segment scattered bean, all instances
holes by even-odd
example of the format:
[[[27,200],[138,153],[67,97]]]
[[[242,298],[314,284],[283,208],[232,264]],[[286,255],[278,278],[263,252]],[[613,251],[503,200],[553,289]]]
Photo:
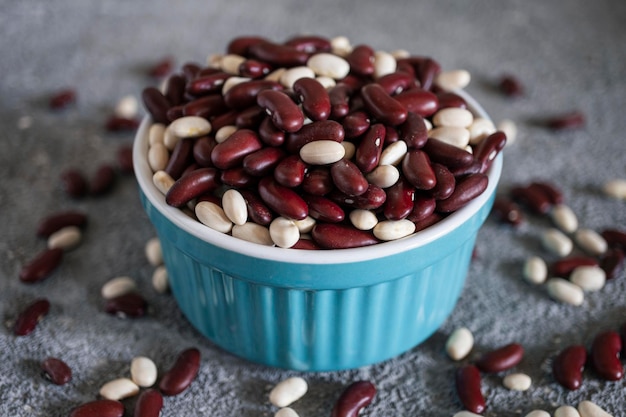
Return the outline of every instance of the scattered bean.
[[[484,354],[477,360],[476,365],[482,372],[495,373],[510,369],[518,364],[523,359],[524,351],[523,347],[520,344],[514,343],[509,344]]]
[[[612,331],[605,331],[596,335],[593,341],[590,354],[592,366],[596,373],[602,378],[609,381],[614,381],[621,380],[624,374],[623,367],[620,360],[620,353],[622,349],[622,343],[619,333]]]
[[[546,264],[544,260],[537,256],[531,256],[525,261],[523,271],[523,276],[525,280],[533,284],[541,284],[545,282],[548,276],[548,269]]]
[[[146,258],[152,266],[158,266],[163,264],[163,257],[160,240],[156,236],[147,241],[144,249]]]
[[[577,390],[582,386],[583,378],[582,372],[587,361],[587,352],[584,346],[578,345],[572,345],[562,350],[553,360],[552,369],[553,375],[556,381],[564,387],[570,390]]]
[[[286,407],[299,399],[305,395],[308,389],[308,384],[302,377],[290,377],[277,384],[269,393],[269,402],[278,407]]]
[[[516,97],[520,96],[524,94],[524,89],[521,83],[515,76],[507,74],[503,76],[500,80],[498,85],[501,91],[506,95],[512,97]]]
[[[114,298],[118,296],[132,292],[136,289],[136,285],[135,281],[131,278],[127,276],[120,276],[112,279],[107,282],[102,286],[101,290],[101,294],[104,299],[109,299]]]
[[[562,278],[554,277],[548,279],[546,283],[548,293],[554,300],[569,304],[576,306],[580,306],[584,301],[584,293],[582,288]]]
[[[289,407],[284,407],[277,411],[274,415],[274,417],[299,417],[298,413],[296,411]]]
[[[76,198],[80,198],[85,196],[88,190],[87,180],[84,176],[79,170],[75,169],[66,169],[61,175],[61,179],[62,187],[64,191],[69,197]]]
[[[602,190],[606,196],[617,199],[626,200],[626,179],[614,179],[608,181],[602,186]]]
[[[77,95],[75,89],[67,88],[54,93],[49,100],[49,107],[52,109],[62,109],[67,107],[71,104],[76,103]]]
[[[608,245],[605,239],[598,233],[591,229],[585,229],[578,229],[574,235],[574,239],[577,245],[587,253],[593,256],[598,256],[603,254],[608,250]]]
[[[105,312],[123,318],[130,317],[134,318],[143,316],[146,312],[147,304],[146,300],[141,296],[134,292],[129,292],[106,300],[104,307]]]
[[[164,395],[171,396],[178,395],[190,386],[197,374],[200,366],[200,353],[198,349],[194,348],[189,348],[179,354],[174,364],[163,376],[159,384],[159,388]]]
[[[161,412],[163,405],[163,396],[158,390],[154,389],[149,389],[142,392],[139,396],[135,405],[134,412],[134,417],[157,417],[161,416]]]
[[[550,217],[554,224],[562,231],[566,233],[574,233],[578,228],[578,221],[577,217],[573,211],[570,207],[564,204],[558,204],[554,206],[550,212]]]
[[[48,379],[53,383],[57,385],[63,385],[67,383],[71,380],[72,376],[72,371],[70,367],[63,361],[57,358],[52,357],[48,357],[42,362],[41,366],[45,376]]]
[[[622,274],[624,263],[625,256],[623,251],[620,249],[610,249],[602,258],[600,261],[600,267],[604,270],[607,281],[615,278]]]
[[[529,389],[532,383],[531,379],[528,375],[521,373],[513,373],[506,375],[503,379],[503,384],[507,389],[515,391],[525,391]]]
[[[582,401],[578,406],[578,411],[581,417],[613,417],[610,414],[596,404],[590,401]]]
[[[59,265],[63,257],[64,250],[56,247],[51,249],[47,249],[38,254],[37,256],[22,266],[22,268],[19,274],[19,279],[25,283],[34,283],[42,281],[50,276],[50,275]]]
[[[167,270],[165,266],[161,264],[161,266],[156,267],[152,275],[151,283],[153,287],[157,293],[162,294],[166,293],[169,289],[169,279]]]
[[[525,417],[550,417],[550,414],[544,410],[532,410],[532,411],[526,414]]]
[[[606,275],[603,269],[598,266],[579,266],[573,270],[569,278],[571,282],[577,285],[586,291],[597,291],[603,288],[606,280]]]
[[[445,349],[449,357],[454,360],[457,361],[464,359],[472,350],[474,343],[474,337],[470,330],[465,327],[461,327],[454,330],[450,335],[446,342]]]
[[[573,243],[570,238],[557,229],[551,228],[543,231],[541,238],[541,242],[544,248],[555,255],[563,257],[569,255],[572,251],[573,247]]]
[[[375,386],[370,381],[356,381],[348,386],[342,393],[337,400],[331,412],[331,417],[357,417],[364,407],[365,407],[371,403],[377,391]]]
[[[486,408],[484,396],[481,391],[481,376],[478,368],[473,365],[464,365],[457,369],[456,374],[456,391],[460,401],[467,410],[474,413],[482,414]]]
[[[108,382],[103,385],[100,389],[99,393],[103,398],[111,400],[119,400],[137,395],[140,389],[133,381],[127,378],[120,378]]]
[[[564,405],[557,408],[554,413],[554,417],[580,417],[580,415],[578,411],[573,407],[568,405]]]
[[[568,278],[574,269],[581,266],[597,266],[599,262],[595,258],[584,256],[573,256],[561,259],[560,259],[552,263],[550,267],[550,271],[552,275],[557,277]]]
[[[42,237],[48,237],[52,234],[66,227],[73,226],[79,227],[81,228],[85,226],[87,222],[87,217],[84,212],[70,210],[72,211],[65,211],[56,213],[48,216],[41,220],[37,228],[36,235]]]
[[[40,321],[48,314],[50,307],[50,302],[44,298],[40,298],[31,303],[23,310],[19,314],[16,319],[13,329],[13,333],[17,336],[25,336],[33,332]]]
[[[124,413],[124,405],[118,401],[106,399],[96,400],[81,405],[77,407],[71,412],[69,417],[91,417],[95,416],[102,417],[123,417]]]
[[[554,130],[559,130],[580,128],[585,125],[585,117],[583,113],[579,111],[571,111],[573,112],[566,113],[552,117],[547,119],[547,126]]]
[[[156,382],[157,376],[157,368],[155,364],[151,359],[144,356],[139,356],[132,359],[130,367],[131,380],[138,386],[144,388],[151,387]]]
[[[51,234],[48,238],[47,245],[49,249],[61,249],[65,251],[68,251],[78,246],[82,238],[82,233],[80,228],[76,226],[67,226]]]

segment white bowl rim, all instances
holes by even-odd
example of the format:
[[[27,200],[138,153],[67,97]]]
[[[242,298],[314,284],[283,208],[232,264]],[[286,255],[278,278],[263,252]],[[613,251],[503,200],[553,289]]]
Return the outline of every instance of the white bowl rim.
[[[502,153],[495,159],[487,173],[489,180],[487,189],[479,196],[462,208],[451,214],[441,221],[423,230],[401,239],[384,242],[364,247],[335,250],[313,250],[291,249],[263,245],[243,240],[214,230],[185,214],[180,209],[167,205],[163,194],[157,189],[152,180],[153,172],[147,161],[148,133],[151,122],[150,116],[145,116],[138,130],[133,145],[133,161],[135,173],[138,183],[145,196],[158,211],[176,226],[201,240],[230,251],[255,258],[295,264],[344,264],[381,258],[418,248],[426,245],[460,226],[483,207],[495,191],[502,169]],[[479,103],[465,91],[454,91],[466,101],[470,110],[476,115],[490,120],[489,116]]]

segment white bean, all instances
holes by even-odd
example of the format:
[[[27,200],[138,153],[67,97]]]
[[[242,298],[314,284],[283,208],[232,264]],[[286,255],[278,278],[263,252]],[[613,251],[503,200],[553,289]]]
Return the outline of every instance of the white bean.
[[[579,247],[590,255],[595,256],[599,256],[604,254],[608,249],[608,244],[604,238],[600,234],[595,231],[591,229],[584,228],[577,231],[574,236],[574,240]]]
[[[444,126],[465,128],[469,128],[473,122],[473,114],[469,110],[461,108],[445,108],[438,111],[433,115],[433,124],[438,127]],[[471,137],[471,131],[470,133],[470,139]]]
[[[277,217],[270,223],[269,230],[270,236],[275,245],[284,248],[289,248],[296,244],[300,237],[300,232],[297,225],[290,219],[283,217]]]
[[[451,90],[462,89],[468,86],[471,80],[471,74],[466,70],[459,69],[453,70],[443,71],[439,73],[435,79],[435,84],[441,88],[449,91]]]
[[[299,417],[299,416],[296,411],[289,407],[283,407],[275,413],[274,417]]]
[[[506,375],[503,379],[503,384],[507,389],[515,391],[525,391],[529,389],[532,383],[531,379],[528,375],[521,373],[513,373]]]
[[[348,75],[350,69],[350,65],[344,58],[330,53],[319,53],[310,57],[307,62],[307,66],[313,70],[318,76],[327,76],[336,80],[341,79]]]
[[[153,237],[146,242],[145,249],[145,255],[149,263],[153,266],[157,266],[163,264],[163,258],[161,246],[161,243],[158,237]]]
[[[315,219],[309,216],[308,216],[301,220],[294,220],[294,225],[295,223],[298,228],[299,232],[302,234],[311,232],[316,223]]]
[[[164,124],[159,123],[155,123],[150,126],[148,137],[149,139],[149,145],[152,146],[158,143],[163,144],[164,140],[164,135],[166,127]]]
[[[130,367],[131,380],[140,387],[150,387],[156,382],[157,376],[157,368],[154,362],[149,358],[143,356],[139,356],[132,359]]]
[[[558,301],[576,306],[580,306],[584,301],[584,292],[580,287],[562,278],[556,277],[548,279],[546,286],[548,293],[552,298]]]
[[[49,236],[47,241],[47,245],[49,249],[59,248],[68,251],[78,246],[81,241],[82,237],[82,233],[80,228],[76,226],[66,226],[57,231],[53,233]]]
[[[343,57],[349,54],[353,49],[349,39],[344,36],[338,36],[330,39],[331,45],[331,49],[332,53]]]
[[[234,225],[232,229],[232,236],[241,239],[251,242],[269,246],[273,246],[275,244],[271,238],[268,228],[259,224],[252,222],[248,222],[242,225]]]
[[[573,248],[573,243],[569,237],[568,237],[560,231],[554,228],[550,228],[542,233],[541,239],[543,247],[549,251],[554,254],[562,257],[566,256],[570,254]]]
[[[543,410],[532,410],[532,411],[526,414],[525,417],[550,417],[550,414],[547,412]]]
[[[626,200],[626,179],[615,179],[608,181],[603,185],[602,189],[605,195],[617,199]]]
[[[470,144],[474,145],[479,143],[488,136],[495,132],[496,129],[492,121],[488,119],[480,117],[476,117],[471,124],[468,129],[470,133]]]
[[[132,292],[136,289],[136,284],[134,280],[130,277],[126,276],[118,276],[108,281],[102,286],[101,290],[101,294],[104,299],[109,299]]]
[[[604,287],[606,280],[606,273],[600,266],[588,266],[587,265],[575,267],[569,278],[571,282],[577,285],[586,291],[596,291],[601,289]]]
[[[469,143],[470,137],[470,133],[468,129],[462,127],[444,126],[432,128],[429,133],[429,137],[435,138],[442,141],[455,146],[462,149],[466,147]]]
[[[246,82],[251,81],[251,78],[247,77],[244,77],[232,76],[227,79],[226,80],[222,86],[221,92],[223,96],[224,95],[233,87],[239,84]]]
[[[379,165],[398,165],[402,161],[408,150],[407,144],[403,140],[399,140],[392,143],[387,146],[382,150],[381,155],[379,159]]]
[[[127,378],[120,378],[108,382],[103,385],[100,390],[99,394],[106,399],[113,400],[117,401],[126,398],[131,397],[138,394],[140,389],[133,381]]]
[[[184,116],[173,121],[169,126],[169,127],[176,136],[180,138],[195,137],[206,135],[211,132],[211,123],[206,119],[199,116]]]
[[[168,192],[171,187],[176,181],[166,172],[161,170],[157,171],[153,174],[153,183],[158,190],[164,195]]]
[[[233,229],[233,224],[220,206],[212,202],[206,201],[201,201],[195,207],[195,212],[196,216],[201,223],[217,231],[224,233],[228,233]]]
[[[149,147],[148,156],[148,162],[153,172],[166,169],[169,160],[169,151],[163,143],[157,143]]]
[[[177,144],[181,139],[180,137],[175,134],[175,133],[171,128],[169,124],[165,129],[164,133],[163,142],[167,149],[171,151],[175,148]]]
[[[278,407],[286,407],[288,406],[305,395],[308,389],[308,384],[302,377],[290,377],[278,383],[271,391],[269,395],[269,401],[274,405]]]
[[[465,410],[455,413],[453,417],[482,417],[482,415],[476,414],[466,410]]]
[[[218,129],[218,130],[215,134],[215,139],[217,143],[221,143],[225,141],[229,137],[238,130],[238,127],[234,125],[226,125]]]
[[[513,144],[516,140],[518,135],[518,131],[517,124],[513,120],[507,119],[502,119],[497,125],[497,130],[504,132],[507,139],[505,146],[509,146]]]
[[[222,207],[225,214],[234,224],[242,225],[247,221],[248,217],[247,205],[245,199],[241,193],[235,189],[229,189],[222,195]]]
[[[315,72],[311,68],[307,66],[300,66],[296,67],[290,68],[283,72],[280,78],[280,83],[285,87],[289,89],[293,88],[293,84],[299,79],[304,78],[315,78],[316,76]]]
[[[415,232],[416,225],[408,219],[402,219],[400,220],[385,220],[378,222],[373,229],[373,233],[375,237],[381,240],[386,241],[396,240],[410,235]]]
[[[578,411],[573,407],[568,405],[564,405],[557,408],[554,413],[554,417],[580,417],[580,415]]]
[[[219,69],[221,66],[221,61],[224,56],[225,55],[221,54],[214,53],[209,55],[208,54],[206,61],[208,67],[210,68]]]
[[[305,144],[299,151],[300,158],[306,163],[314,165],[324,165],[336,162],[342,159],[345,155],[345,149],[342,144],[331,140],[317,140]]]
[[[395,166],[391,165],[378,165],[375,169],[366,175],[367,180],[371,183],[381,188],[386,188],[390,187],[395,184],[398,180],[400,175],[399,170]]]
[[[377,216],[373,212],[369,210],[359,209],[353,209],[349,214],[349,218],[353,226],[360,230],[370,230],[374,228],[378,224],[378,220]]]
[[[408,58],[412,55],[411,54],[408,50],[402,49],[397,49],[390,52],[390,54],[396,59],[401,59]]]
[[[570,207],[564,204],[556,204],[550,212],[550,217],[553,223],[561,230],[566,233],[571,233],[575,232],[578,227],[578,220],[576,215]]]
[[[266,75],[264,79],[269,81],[280,82],[280,78],[282,75],[287,69],[285,68],[277,68],[277,69],[273,71]]]
[[[451,333],[446,342],[445,348],[446,352],[450,358],[456,361],[462,360],[464,358],[471,352],[474,344],[474,339],[473,335],[469,329],[465,327],[459,327]]]
[[[612,415],[607,412],[596,404],[590,401],[582,401],[578,406],[578,411],[581,417],[612,417]]]
[[[320,77],[316,77],[316,79],[324,88],[328,90],[336,85],[336,81],[332,78],[325,76],[318,76]]]
[[[352,159],[356,152],[356,146],[353,142],[349,141],[342,141],[341,144],[344,148],[345,153],[344,154],[344,158],[348,159]]]
[[[242,56],[235,54],[227,54],[222,56],[219,62],[219,67],[220,65],[221,70],[229,74],[235,75],[239,75],[240,71],[239,70],[240,65],[245,62],[246,58]]]
[[[376,51],[374,54],[374,78],[376,79],[388,74],[395,72],[397,67],[397,63],[395,57],[389,53],[384,51]]]
[[[541,258],[537,256],[531,256],[525,261],[523,271],[523,276],[526,281],[533,284],[541,284],[545,282],[548,274],[548,270],[546,262]]]
[[[162,294],[166,293],[169,289],[169,278],[167,270],[165,265],[160,265],[154,269],[151,280],[154,290],[158,293]]]
[[[126,95],[121,98],[116,104],[114,111],[116,116],[128,119],[133,119],[137,117],[139,105],[138,106],[138,101],[135,96],[131,95]]]

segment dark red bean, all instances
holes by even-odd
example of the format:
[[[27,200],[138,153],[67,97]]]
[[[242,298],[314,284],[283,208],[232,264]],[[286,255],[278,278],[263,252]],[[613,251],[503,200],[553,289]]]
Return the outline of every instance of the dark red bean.
[[[521,362],[523,358],[524,352],[522,345],[515,343],[509,344],[484,354],[476,361],[476,365],[482,372],[494,373],[504,371],[512,368]]]
[[[67,195],[73,198],[80,198],[85,196],[88,190],[88,184],[86,179],[82,172],[76,169],[68,169],[61,173],[61,184],[64,191]]]
[[[196,197],[203,194],[214,190],[218,187],[219,183],[217,176],[217,169],[208,167],[210,168],[200,168],[178,179],[169,190],[166,195],[166,200],[167,204],[176,207],[181,207]]]
[[[473,365],[465,365],[457,369],[455,376],[456,391],[462,405],[470,412],[481,414],[485,411],[486,406],[484,397],[481,390],[481,376],[477,367]]]
[[[342,208],[337,204],[331,200],[322,196],[309,195],[305,195],[304,198],[309,207],[309,216],[319,221],[333,223],[337,223],[343,221],[345,217],[345,214]]]
[[[292,99],[284,92],[271,90],[262,90],[257,96],[256,100],[258,105],[266,111],[270,116],[274,125],[278,128],[287,132],[296,132],[303,126],[304,120],[304,116],[300,109]]]
[[[246,172],[243,167],[238,167],[236,168],[227,169],[221,171],[220,178],[221,183],[225,185],[231,186],[237,188],[242,188],[250,186],[258,182],[258,178],[253,176]]]
[[[450,171],[450,170],[441,164],[435,163],[431,164],[436,180],[436,184],[430,191],[431,196],[438,200],[445,199],[449,197],[453,192],[455,188],[456,184],[456,180],[454,176]]]
[[[301,148],[308,143],[317,140],[332,140],[338,142],[343,142],[345,133],[341,124],[332,120],[326,120],[324,121],[318,121],[304,125],[298,132],[288,134],[285,140],[285,144],[286,148],[289,153],[298,153]]]
[[[76,91],[73,89],[63,89],[53,94],[50,98],[48,103],[50,108],[55,110],[64,108],[76,102]]]
[[[220,169],[226,169],[235,167],[241,165],[245,157],[250,154],[264,147],[258,136],[253,130],[247,129],[240,129],[235,132],[224,141],[216,145],[212,151],[211,158],[214,166]]]
[[[346,116],[350,111],[350,98],[353,93],[353,88],[344,82],[340,82],[329,90],[329,97],[331,104],[331,118],[340,119]]]
[[[212,131],[216,132],[222,127],[228,125],[236,125],[237,118],[240,113],[236,110],[232,110],[215,117],[211,119]]]
[[[423,147],[426,143],[428,139],[428,130],[423,117],[413,112],[408,112],[406,121],[398,128],[399,138],[407,143],[408,148],[413,148],[418,149]]]
[[[587,352],[584,346],[578,345],[572,345],[562,350],[554,359],[552,367],[553,376],[558,383],[569,390],[576,390],[581,387],[583,380],[583,375],[582,375],[587,359]]]
[[[441,221],[444,217],[442,214],[435,212],[430,214],[422,219],[415,221],[413,221],[415,225],[415,232],[423,230]]]
[[[473,174],[459,180],[456,185],[455,189],[451,196],[446,199],[437,201],[437,211],[444,213],[450,213],[459,209],[464,206],[484,192],[486,190],[488,183],[488,178],[485,174]]]
[[[237,113],[234,124],[241,129],[251,129],[256,130],[261,123],[266,117],[266,113],[264,109],[259,106],[255,105],[248,108]]]
[[[312,78],[300,78],[294,83],[293,88],[294,93],[297,95],[301,104],[305,115],[314,121],[325,120],[331,115],[331,107],[330,98],[328,92],[320,82]]]
[[[617,248],[613,248],[608,250],[603,256],[600,261],[600,267],[604,270],[607,280],[614,279],[621,275],[624,269],[624,264],[625,254],[621,249]]]
[[[294,47],[295,49],[309,53],[327,52],[331,51],[331,44],[328,39],[323,37],[310,35],[300,36],[293,37],[286,41],[284,44],[288,46]]]
[[[184,106],[182,105],[176,105],[178,106],[173,106],[168,109],[167,113],[167,117],[170,123],[184,116]]]
[[[397,62],[397,71],[400,72],[408,74],[410,77],[414,79],[416,84],[419,86],[419,80],[415,79],[415,75],[415,70],[412,64],[405,59],[398,59]]]
[[[318,195],[322,196],[327,194],[335,188],[328,168],[324,167],[314,167],[306,172],[302,184],[303,191],[309,194]]]
[[[355,158],[355,162],[359,169],[364,173],[368,173],[375,169],[378,165],[385,140],[386,130],[383,124],[376,124],[371,126],[361,140],[356,149]]]
[[[159,389],[164,395],[171,396],[179,394],[189,387],[197,375],[200,365],[200,351],[195,348],[189,348],[179,354],[174,364],[162,377],[159,383]]]
[[[222,114],[228,110],[225,101],[221,94],[211,94],[188,102],[182,107],[182,116],[198,116],[208,119]]]
[[[181,71],[187,81],[194,79],[200,71],[201,69],[200,65],[196,63],[192,62],[188,62],[184,64],[183,64],[181,68]]]
[[[548,213],[552,206],[548,197],[540,188],[529,186],[517,186],[510,189],[510,194],[513,200],[526,207],[536,214],[540,214],[543,215]]]
[[[25,336],[34,331],[38,323],[48,314],[50,307],[50,302],[44,298],[36,300],[30,304],[18,315],[13,328],[13,331],[16,336]]]
[[[105,123],[105,130],[112,132],[133,131],[138,128],[140,122],[136,119],[123,117],[119,116],[110,116]]]
[[[159,61],[155,64],[148,70],[148,74],[153,77],[158,78],[164,77],[171,72],[174,64],[172,57],[165,57]]]
[[[271,209],[282,216],[293,219],[300,220],[304,219],[308,214],[308,207],[305,201],[293,190],[279,184],[271,177],[264,177],[259,183],[258,191],[261,198],[267,205]]]
[[[173,149],[164,171],[168,173],[174,180],[178,180],[182,175],[186,168],[190,165],[194,158],[194,153],[195,139],[189,138],[183,138],[178,141]]]
[[[200,168],[199,164],[198,166],[194,161],[187,166],[181,175],[181,177],[186,175]]]
[[[441,68],[438,62],[430,58],[424,58],[419,64],[416,69],[416,76],[420,83],[421,87],[425,90],[430,90],[433,85],[435,77],[441,72]]]
[[[91,194],[97,196],[103,195],[110,191],[113,187],[115,183],[116,179],[116,173],[112,166],[108,164],[104,164],[99,166],[94,175],[91,181],[89,189]]]
[[[436,95],[421,88],[412,88],[394,96],[395,99],[405,107],[407,111],[418,114],[424,117],[430,116],[436,112],[439,107],[438,99]]]
[[[48,237],[55,232],[65,227],[72,226],[76,226],[82,228],[87,224],[87,215],[80,211],[70,210],[52,214],[42,219],[37,228],[36,235],[42,237]]]
[[[352,50],[345,58],[349,64],[352,73],[362,76],[372,75],[374,72],[374,51],[369,45],[357,45]]]
[[[131,174],[134,172],[132,152],[132,146],[127,145],[123,145],[118,148],[116,154],[117,160],[117,164],[120,171],[124,174]]]
[[[501,77],[498,83],[499,89],[506,95],[510,97],[516,97],[520,96],[524,94],[524,88],[520,81],[516,77],[512,75],[506,74]]]
[[[395,72],[393,73],[387,74],[377,79],[376,83],[382,86],[388,94],[395,95],[400,93],[411,88],[417,87],[415,78],[409,74],[405,72]]]
[[[233,54],[240,55],[245,57],[249,55],[249,50],[251,46],[260,43],[269,42],[264,38],[256,36],[241,36],[233,39],[228,44],[226,49],[228,54]]]
[[[147,306],[146,300],[139,294],[132,292],[115,297],[106,300],[104,307],[104,311],[109,314],[123,318],[132,317],[132,318],[141,317],[146,314]]]
[[[605,239],[609,247],[616,248],[626,251],[626,231],[615,229],[606,229],[601,232],[601,236]]]
[[[395,126],[402,124],[407,118],[407,110],[405,106],[391,96],[378,84],[367,84],[361,90],[361,96],[366,109],[371,113],[374,118],[383,123]]]
[[[163,396],[157,389],[149,389],[142,392],[139,396],[135,405],[133,417],[160,417],[163,405]]]
[[[291,155],[281,160],[276,166],[273,173],[275,180],[280,184],[287,187],[298,187],[304,180],[307,168],[306,163],[297,155]]]
[[[266,145],[275,147],[280,146],[285,142],[285,132],[277,128],[272,122],[270,117],[265,117],[261,123],[259,127],[258,132],[260,138]]]
[[[76,408],[70,413],[69,417],[123,417],[124,413],[124,406],[121,402],[107,399],[102,399],[89,402],[81,405]]]
[[[254,79],[262,77],[270,73],[272,67],[267,63],[252,59],[248,59],[241,63],[238,69],[240,76],[244,77],[248,77]]]
[[[524,216],[521,210],[517,204],[508,198],[504,197],[496,197],[493,207],[491,212],[501,221],[507,223],[511,225],[516,226],[520,225],[524,221]]]
[[[432,162],[440,163],[452,170],[470,166],[474,161],[473,155],[466,151],[455,146],[434,138],[429,138],[422,148],[429,156]]]
[[[395,184],[387,189],[385,202],[383,208],[383,212],[385,217],[390,220],[398,220],[406,218],[412,211],[414,207],[414,202],[415,188],[406,178],[402,177]]]
[[[185,93],[187,80],[185,76],[180,74],[172,74],[168,79],[166,83],[165,93],[165,97],[167,98],[171,105],[176,106],[183,104],[185,97]]]
[[[330,168],[330,171],[333,182],[337,189],[349,196],[357,196],[362,194],[368,189],[368,182],[361,171],[355,163],[345,158],[332,164]]]
[[[369,116],[366,112],[362,111],[354,111],[356,112],[349,113],[341,122],[343,128],[345,133],[345,138],[351,139],[356,138],[362,135],[367,131],[370,126],[370,120]]]
[[[142,92],[142,100],[146,109],[150,114],[154,122],[158,123],[169,124],[169,120],[167,116],[167,112],[172,105],[166,97],[161,92],[161,91],[154,87],[147,87]]]
[[[435,210],[436,206],[436,200],[430,196],[420,195],[416,193],[413,203],[413,208],[409,214],[406,218],[411,221],[415,223],[420,222],[433,214]]]
[[[370,381],[356,381],[348,386],[342,393],[336,402],[331,413],[331,417],[358,417],[364,407],[365,407],[371,403],[375,396],[377,391],[375,386]]]
[[[277,82],[266,80],[253,80],[234,85],[234,86],[229,89],[224,96],[224,101],[228,107],[240,110],[245,109],[256,104],[256,97],[261,91],[268,90],[274,90],[278,91],[283,90],[283,86]]]
[[[246,202],[248,214],[249,218],[253,221],[258,224],[265,225],[269,225],[273,219],[273,215],[271,211],[267,206],[257,194],[249,190],[241,189],[240,192],[243,196]]]
[[[419,190],[431,190],[436,184],[437,179],[429,158],[425,152],[417,149],[410,149],[406,154],[402,161],[402,172],[404,176],[413,186]]]
[[[617,381],[622,379],[623,375],[623,367],[620,360],[620,355],[622,348],[622,343],[619,333],[612,331],[605,331],[597,335],[593,340],[590,355],[593,368],[598,375],[602,378],[609,381]]]
[[[59,248],[55,248],[53,249],[47,249],[38,254],[37,256],[24,265],[23,265],[19,275],[20,280],[25,283],[34,283],[39,282],[49,277],[49,276],[59,265],[63,257],[63,249]]]
[[[221,92],[224,83],[231,75],[221,71],[196,78],[188,82],[186,88],[186,92],[194,96],[201,96],[209,94]]]
[[[357,229],[350,225],[334,223],[317,223],[312,231],[312,239],[321,247],[327,249],[341,249],[367,246],[379,243],[378,239],[376,239],[370,231],[364,231]]]
[[[211,154],[214,147],[218,144],[214,137],[210,136],[206,136],[196,139],[193,143],[193,148],[192,152],[193,156],[193,160],[201,167],[212,167],[213,163],[211,159]]]
[[[311,239],[300,238],[291,248],[291,249],[312,250],[317,250],[322,249]]]
[[[562,204],[565,199],[562,191],[553,184],[543,181],[533,181],[530,185],[539,189],[545,194],[553,205]]]
[[[598,260],[594,258],[586,256],[572,256],[554,261],[550,266],[550,271],[551,275],[564,278],[568,278],[574,269],[581,266],[598,266]]]
[[[243,167],[246,172],[254,176],[264,176],[271,173],[286,155],[285,151],[280,148],[272,147],[266,147],[247,155],[243,160]]]
[[[583,113],[579,111],[573,111],[568,113],[557,115],[548,119],[547,119],[546,123],[548,127],[554,130],[560,130],[582,128],[585,124],[585,117]]]
[[[252,57],[270,64],[277,67],[291,67],[305,65],[310,55],[308,52],[301,51],[291,46],[278,44],[270,42],[258,42],[249,46],[248,51],[251,56]]]
[[[484,138],[479,144],[475,146],[473,154],[475,159],[481,163],[481,173],[485,173],[498,154],[504,147],[507,141],[506,136],[502,131],[498,131]]]
[[[358,196],[349,196],[343,193],[338,190],[334,190],[327,194],[328,197],[339,204],[359,209],[370,210],[374,210],[384,205],[387,198],[387,193],[379,187],[372,184],[369,184],[368,188],[365,193]]]
[[[446,108],[460,108],[467,109],[467,104],[465,100],[457,94],[450,92],[441,92],[437,94],[436,93],[438,101],[438,110]]]
[[[48,379],[53,383],[57,385],[63,385],[67,383],[71,380],[72,376],[72,371],[70,367],[63,361],[57,358],[52,357],[48,357],[42,362],[41,366],[45,376]]]

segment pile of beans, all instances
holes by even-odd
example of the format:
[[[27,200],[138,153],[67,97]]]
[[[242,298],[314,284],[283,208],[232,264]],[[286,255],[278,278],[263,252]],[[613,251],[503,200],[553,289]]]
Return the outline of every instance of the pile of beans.
[[[287,248],[310,249],[336,249],[365,246],[405,237],[433,224],[467,204],[485,190],[489,181],[485,173],[506,142],[506,136],[488,120],[471,114],[465,101],[452,90],[465,88],[471,75],[463,70],[443,71],[435,59],[411,55],[404,51],[383,52],[366,45],[352,45],[344,36],[331,39],[309,35],[277,43],[258,37],[242,37],[231,40],[224,55],[212,55],[207,66],[189,63],[168,78],[162,90],[148,86],[141,95],[152,120],[147,160],[154,173],[153,180],[169,205],[194,211],[190,215],[211,228],[245,240]]]

